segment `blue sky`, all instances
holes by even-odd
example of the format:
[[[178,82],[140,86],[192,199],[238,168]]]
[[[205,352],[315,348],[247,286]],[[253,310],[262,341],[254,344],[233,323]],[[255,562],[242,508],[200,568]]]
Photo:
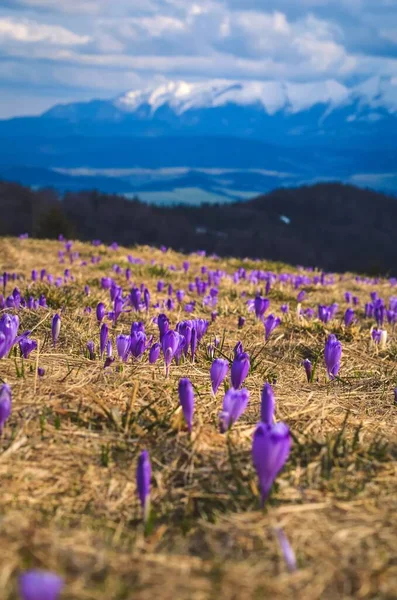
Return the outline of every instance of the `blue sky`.
[[[171,79],[198,80],[212,78],[275,80],[306,82],[334,79],[348,86],[378,75],[388,77],[397,87],[397,0],[108,0],[1,0],[0,13],[0,118],[23,114],[38,114],[56,103],[116,96],[128,90]]]

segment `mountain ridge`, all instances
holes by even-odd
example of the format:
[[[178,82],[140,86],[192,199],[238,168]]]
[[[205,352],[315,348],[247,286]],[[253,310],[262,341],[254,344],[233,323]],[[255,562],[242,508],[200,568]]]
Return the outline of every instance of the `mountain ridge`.
[[[397,191],[397,78],[373,78],[349,88],[333,80],[308,84],[293,84],[285,82],[269,82],[214,80],[196,83],[177,81],[128,93],[113,99],[58,105],[40,116],[0,121],[0,169],[9,168],[75,169],[86,168],[107,170],[139,167],[157,170],[174,167],[199,168],[229,168],[241,171],[256,168],[289,173],[281,182],[276,178],[274,184],[288,185],[325,180],[360,181],[380,190]],[[122,183],[98,178],[91,185],[103,191],[123,192]],[[140,179],[130,180],[124,192],[129,193],[139,187]],[[234,187],[225,192],[226,197],[236,197],[238,189]],[[161,176],[157,183],[149,186],[161,192]],[[242,189],[249,189],[251,179],[248,175]],[[218,186],[215,180],[210,187],[214,189]],[[253,192],[269,191],[255,188]]]

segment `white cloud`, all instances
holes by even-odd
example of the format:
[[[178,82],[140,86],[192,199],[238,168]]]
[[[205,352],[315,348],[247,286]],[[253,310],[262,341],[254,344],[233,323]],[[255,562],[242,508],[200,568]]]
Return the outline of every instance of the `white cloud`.
[[[21,20],[13,18],[6,18],[0,18],[0,41],[14,41],[24,43],[35,43],[44,42],[52,45],[65,46],[74,46],[87,44],[90,40],[89,35],[78,35],[63,27],[56,25],[47,25],[26,19]]]
[[[1,69],[3,82],[40,86],[40,80],[61,89],[92,90],[93,97],[100,89],[123,93],[128,87],[138,87],[143,80],[184,78],[191,81],[215,78],[288,81],[298,83],[314,84],[319,81],[336,80],[343,87],[354,77],[361,79],[385,75],[397,77],[397,37],[393,17],[397,20],[397,3],[392,0],[244,0],[110,0],[2,0],[0,7],[0,57],[17,65],[13,73]],[[315,94],[315,87],[308,85],[305,92],[309,96]],[[28,75],[32,70],[35,74],[35,81]]]

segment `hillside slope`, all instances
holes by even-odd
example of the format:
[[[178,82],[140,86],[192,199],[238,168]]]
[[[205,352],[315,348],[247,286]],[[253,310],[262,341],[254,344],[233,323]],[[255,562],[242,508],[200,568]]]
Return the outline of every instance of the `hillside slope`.
[[[397,247],[395,243],[395,231],[397,220],[397,199],[371,191],[338,184],[322,184],[294,189],[280,189],[247,202],[241,202],[228,205],[162,208],[128,200],[122,197],[91,192],[67,193],[60,202],[57,195],[49,191],[33,192],[17,185],[3,182],[0,186],[0,208],[2,216],[0,224],[0,235],[17,235],[24,231],[39,236],[56,237],[60,231],[80,239],[100,239],[109,243],[116,239],[125,244],[144,244],[165,245],[178,250],[192,251],[198,248],[224,256],[259,257],[334,270],[352,270],[368,272],[397,274]]]

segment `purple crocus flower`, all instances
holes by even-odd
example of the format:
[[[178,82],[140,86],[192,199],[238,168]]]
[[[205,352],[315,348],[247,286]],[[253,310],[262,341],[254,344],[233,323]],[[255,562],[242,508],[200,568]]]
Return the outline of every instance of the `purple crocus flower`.
[[[180,379],[178,388],[180,404],[181,404],[183,413],[189,432],[191,432],[192,428],[193,415],[194,411],[194,392],[193,387],[191,381],[187,378]]]
[[[354,311],[352,308],[348,308],[345,313],[344,316],[344,323],[346,327],[349,327],[353,322],[355,315]]]
[[[194,362],[196,350],[197,350],[198,342],[197,330],[194,326],[192,329],[190,345],[191,351],[192,361]]]
[[[136,311],[139,311],[140,309],[141,292],[139,288],[138,287],[134,287],[131,291],[130,296],[130,300],[131,304]]]
[[[269,383],[265,383],[262,391],[261,402],[261,422],[270,425],[272,425],[274,421],[275,401],[274,394],[272,387]]]
[[[306,292],[303,290],[302,290],[298,293],[297,298],[297,302],[300,303],[303,301],[306,295]]]
[[[388,331],[377,328],[378,329],[374,328],[373,330],[372,328],[371,334],[373,341],[381,347],[383,348],[386,346],[387,336],[387,332]]]
[[[346,303],[349,303],[350,304],[352,300],[352,296],[351,292],[345,292],[344,296]]]
[[[342,346],[334,334],[330,334],[328,338],[325,346],[324,355],[328,377],[332,380],[336,377],[339,371],[340,367],[340,363],[342,352]]]
[[[253,436],[252,453],[253,463],[259,479],[261,494],[261,504],[264,505],[275,479],[283,467],[289,455],[291,444],[291,440],[289,428],[286,424],[280,422],[272,426],[262,423],[257,426]]]
[[[0,319],[0,359],[7,355],[10,351],[17,340],[17,335],[19,324],[19,317],[16,315],[12,316],[8,314],[4,314]]]
[[[267,341],[269,338],[273,330],[280,325],[281,321],[280,317],[276,317],[272,314],[271,314],[264,320],[265,334],[265,340]]]
[[[214,360],[211,366],[210,373],[213,394],[215,395],[219,387],[225,378],[227,374],[229,369],[229,365],[228,361],[224,359],[219,358]]]
[[[249,357],[247,353],[243,352],[237,355],[236,355],[233,361],[231,369],[231,380],[233,388],[236,389],[240,388],[248,373],[250,368],[250,362]]]
[[[164,336],[168,331],[169,329],[169,320],[167,316],[163,313],[162,313],[158,315],[157,322],[159,330],[160,340],[161,343]]]
[[[366,303],[364,308],[365,312],[365,318],[369,318],[373,316],[374,310],[374,305],[371,303]]]
[[[149,352],[149,363],[152,364],[156,363],[160,355],[161,347],[159,343],[158,342],[154,344],[153,345]]]
[[[385,314],[385,307],[382,300],[378,298],[375,302],[374,307],[374,316],[376,320],[378,327],[379,327],[383,326]]]
[[[192,332],[192,321],[182,321],[177,324],[176,329],[179,334],[183,336],[184,340],[183,352],[186,357],[190,348]]]
[[[144,522],[146,523],[149,517],[150,511],[150,495],[151,473],[151,465],[149,455],[149,453],[145,450],[141,452],[138,461],[136,476],[137,493],[144,513]]]
[[[123,362],[126,362],[128,358],[129,353],[131,344],[131,337],[128,335],[121,334],[116,337],[116,346],[117,352],[120,358]]]
[[[153,338],[151,337],[147,342],[147,336],[143,331],[139,330],[132,332],[130,338],[131,342],[130,349],[131,354],[136,358],[138,358],[145,352],[147,348],[150,344]]]
[[[102,359],[105,350],[108,339],[108,327],[106,323],[101,324],[100,333],[100,356]]]
[[[177,331],[170,330],[164,335],[161,343],[165,362],[166,372],[167,377],[168,375],[170,365],[174,356],[178,350],[181,341],[181,337]]]
[[[110,289],[112,285],[113,281],[112,278],[108,277],[104,277],[102,278],[101,279],[101,285],[102,289]]]
[[[308,382],[309,383],[311,382],[313,370],[313,366],[310,360],[309,359],[305,359],[302,364],[303,364]]]
[[[114,300],[113,311],[113,320],[114,324],[116,324],[119,317],[123,311],[123,307],[124,303],[123,300],[121,296],[117,296]]]
[[[59,337],[61,325],[61,319],[58,313],[56,314],[55,314],[52,320],[52,335],[53,345],[55,348],[58,339]]]
[[[0,435],[1,435],[5,423],[8,419],[11,413],[12,405],[12,394],[10,386],[7,384],[3,384],[0,388]]]
[[[282,313],[285,314],[287,314],[289,311],[289,305],[287,304],[283,304],[280,308]]]
[[[37,570],[31,570],[22,574],[19,579],[19,591],[22,600],[57,600],[65,583],[62,578],[55,574],[50,572]]]
[[[222,412],[219,415],[219,424],[221,433],[224,433],[230,429],[232,425],[236,422],[246,409],[249,401],[249,393],[247,389],[244,388],[240,390],[229,389],[224,396]]]
[[[101,322],[103,319],[105,315],[106,310],[105,309],[105,305],[101,302],[97,304],[96,311],[96,317],[98,322]]]
[[[19,345],[21,353],[24,359],[28,358],[31,352],[37,348],[37,341],[30,339],[27,337],[22,337],[19,342]]]
[[[39,377],[43,377],[45,373],[45,372],[44,368],[40,367],[38,367],[37,372],[37,373]]]
[[[262,319],[270,304],[270,301],[266,298],[263,297],[258,294],[255,298],[254,303],[255,314],[258,319]]]

